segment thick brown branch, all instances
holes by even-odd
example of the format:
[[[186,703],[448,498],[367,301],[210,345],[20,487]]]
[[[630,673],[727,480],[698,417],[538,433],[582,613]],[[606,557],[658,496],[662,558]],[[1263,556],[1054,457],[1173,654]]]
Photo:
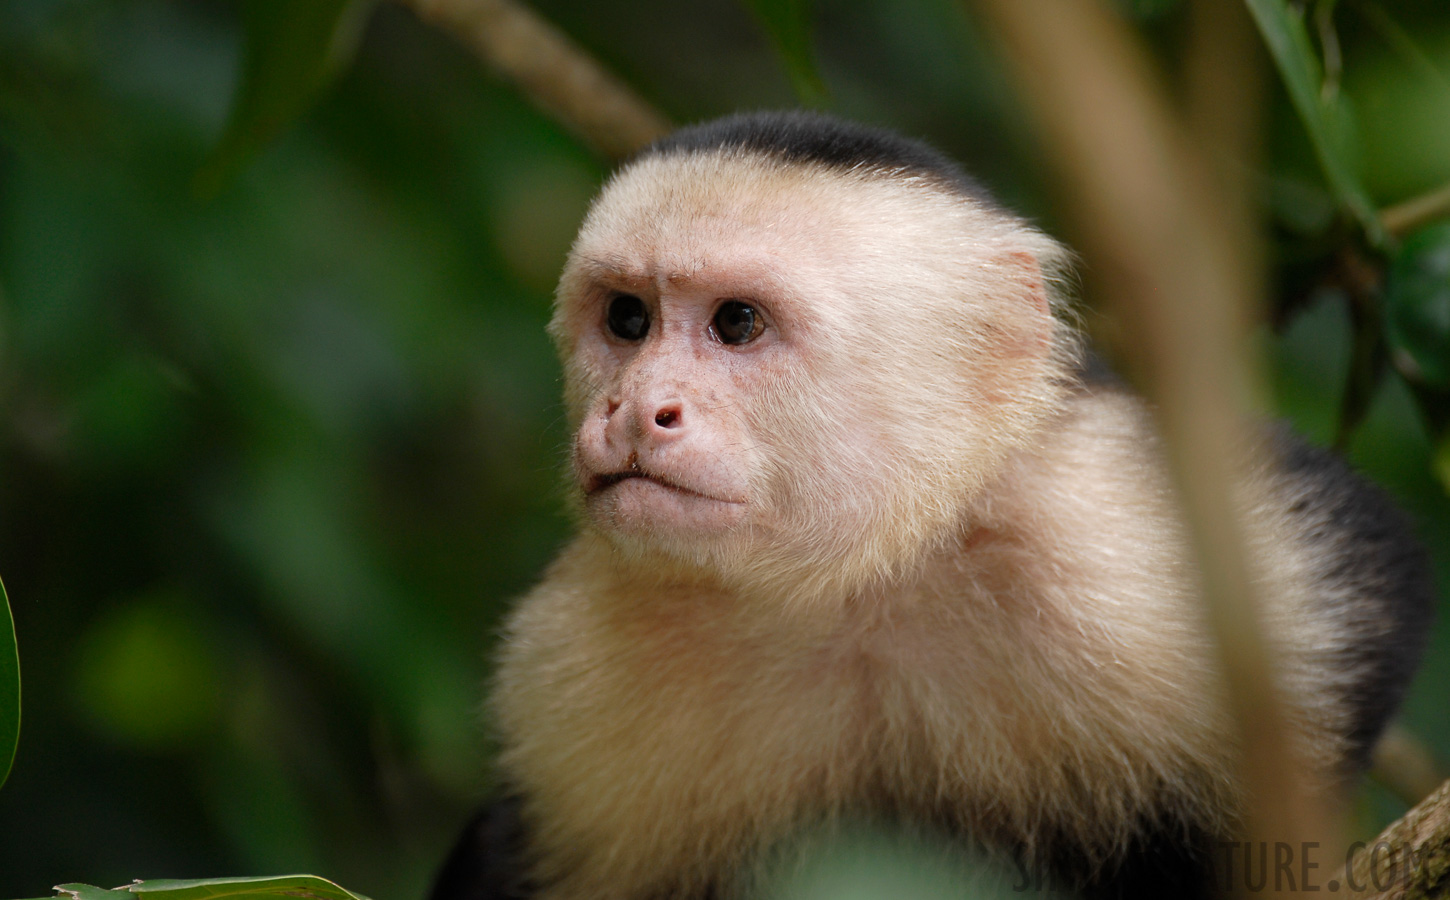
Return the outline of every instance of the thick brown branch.
[[[1450,896],[1450,781],[1446,781],[1438,790],[1383,832],[1375,842],[1357,851],[1346,884],[1353,891],[1348,896],[1361,900],[1404,900]]]
[[[669,121],[550,23],[514,0],[401,0],[425,20],[451,33],[497,70],[515,83],[531,100],[606,157],[616,160],[627,156],[671,130]]]

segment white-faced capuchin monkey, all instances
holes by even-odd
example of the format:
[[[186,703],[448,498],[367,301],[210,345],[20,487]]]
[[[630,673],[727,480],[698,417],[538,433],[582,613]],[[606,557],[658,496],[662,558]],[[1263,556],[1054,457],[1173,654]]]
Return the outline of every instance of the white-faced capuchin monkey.
[[[1243,812],[1235,781],[1234,726],[1224,708],[1181,518],[1144,402],[1087,368],[1057,287],[1068,261],[1060,245],[996,203],[948,159],[920,143],[818,114],[747,114],[685,129],[645,149],[614,175],[590,209],[563,271],[551,331],[564,362],[580,532],[506,622],[491,699],[503,796],[471,824],[435,884],[434,900],[723,900],[748,895],[755,873],[798,833],[855,818],[933,832],[1049,873],[1090,897],[1194,897],[1208,894],[1213,840],[1233,835]],[[1236,490],[1254,554],[1295,750],[1328,791],[1357,775],[1418,662],[1434,596],[1426,561],[1401,514],[1333,457],[1270,427]]]

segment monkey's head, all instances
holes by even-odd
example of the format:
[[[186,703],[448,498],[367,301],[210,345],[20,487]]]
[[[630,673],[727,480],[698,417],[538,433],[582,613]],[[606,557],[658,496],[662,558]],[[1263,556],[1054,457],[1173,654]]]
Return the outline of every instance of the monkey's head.
[[[615,175],[589,212],[563,272],[551,329],[565,363],[567,404],[574,424],[573,468],[587,524],[625,553],[654,565],[702,570],[737,588],[803,596],[859,590],[876,578],[901,576],[935,543],[960,533],[971,498],[1057,407],[1075,343],[1054,312],[1050,286],[1065,257],[1057,244],[991,203],[951,164],[920,144],[832,120],[778,114],[741,117],[686,131],[651,148]]]

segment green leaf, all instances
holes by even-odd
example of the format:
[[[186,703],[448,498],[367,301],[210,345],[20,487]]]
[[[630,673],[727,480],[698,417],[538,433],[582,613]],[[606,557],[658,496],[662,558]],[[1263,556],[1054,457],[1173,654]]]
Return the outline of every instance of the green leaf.
[[[158,879],[137,882],[112,890],[108,890],[84,884],[62,884],[55,887],[58,894],[76,900],[114,900],[129,895],[137,895],[155,900],[211,900],[215,898],[305,898],[309,900],[369,900],[365,896],[347,890],[326,879],[310,875],[182,880]]]
[[[229,120],[222,137],[197,175],[196,188],[204,195],[214,194],[258,151],[310,107],[339,72],[351,61],[373,0],[244,0],[241,7],[246,38],[242,69]]]
[[[1349,108],[1343,96],[1337,92],[1325,94],[1323,68],[1312,44],[1303,19],[1290,8],[1286,0],[1245,0],[1268,47],[1299,117],[1309,135],[1325,177],[1340,206],[1357,221],[1372,245],[1382,248],[1388,239],[1374,207],[1357,174],[1354,126]]]
[[[6,782],[12,766],[19,736],[21,708],[21,686],[17,640],[7,595],[0,581],[0,787]]]
[[[81,884],[62,884],[54,887],[58,894],[64,894],[77,900],[105,900],[127,893],[123,888],[112,891],[93,886]]]
[[[1395,367],[1413,384],[1441,392],[1450,392],[1450,222],[1441,222],[1419,230],[1408,237],[1392,257],[1387,277],[1384,301],[1387,337]]]
[[[766,31],[784,61],[797,94],[806,103],[816,102],[825,96],[826,91],[815,62],[811,31],[811,18],[808,0],[747,0],[748,5]]]

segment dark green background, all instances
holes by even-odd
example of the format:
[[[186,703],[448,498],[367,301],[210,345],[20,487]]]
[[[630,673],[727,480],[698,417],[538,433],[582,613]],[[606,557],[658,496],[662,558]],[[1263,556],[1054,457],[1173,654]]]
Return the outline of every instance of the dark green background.
[[[488,743],[479,710],[490,633],[509,598],[527,587],[567,532],[557,485],[565,445],[556,364],[543,333],[554,276],[604,165],[446,38],[388,3],[371,16],[355,61],[313,109],[208,200],[193,193],[194,175],[223,130],[242,55],[238,9],[226,3],[147,0],[0,0],[0,569],[11,592],[26,681],[25,728],[11,781],[0,792],[0,897],[39,896],[55,883],[311,871],[380,899],[416,897],[469,807],[487,790]],[[938,0],[817,3],[817,51],[830,109],[929,138],[962,160],[1005,200],[1057,231],[1052,184],[1028,123],[1014,107],[1000,63],[959,4]],[[795,101],[785,69],[744,5],[732,2],[550,0],[536,6],[678,121]],[[1450,13],[1440,0],[1383,4],[1426,54],[1416,62],[1350,10],[1341,11],[1346,83],[1362,126],[1363,175],[1377,203],[1392,203],[1450,180]],[[1450,510],[1428,440],[1403,385],[1388,382],[1353,444],[1353,458],[1415,512],[1443,573],[1450,562]],[[1335,296],[1322,296],[1279,337],[1264,331],[1277,409],[1322,443],[1330,438],[1349,351],[1348,315]],[[1328,208],[1312,158],[1287,100],[1271,95],[1266,170],[1255,184],[1279,221],[1313,230]],[[1450,758],[1450,643],[1442,626],[1407,712],[1412,727]],[[1176,64],[1183,16],[1170,1],[1134,4],[1165,66]]]

